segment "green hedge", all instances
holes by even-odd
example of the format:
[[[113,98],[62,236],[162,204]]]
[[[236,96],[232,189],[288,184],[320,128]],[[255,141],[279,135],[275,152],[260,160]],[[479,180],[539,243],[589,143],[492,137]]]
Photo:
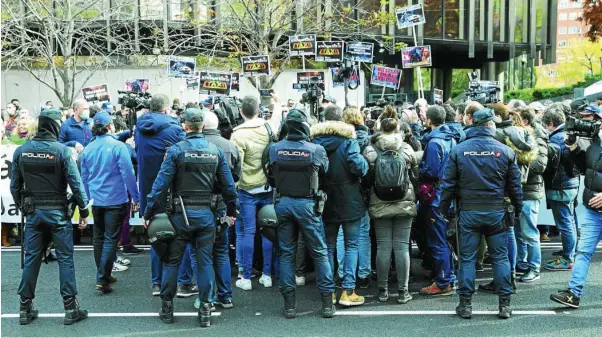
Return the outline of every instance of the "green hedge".
[[[572,85],[558,88],[551,88],[535,89],[531,88],[520,90],[506,91],[504,95],[505,103],[512,99],[518,99],[529,102],[552,98],[567,95],[572,95],[575,88],[584,88],[598,81],[602,80],[602,74],[598,74],[594,75],[586,75],[585,79]]]

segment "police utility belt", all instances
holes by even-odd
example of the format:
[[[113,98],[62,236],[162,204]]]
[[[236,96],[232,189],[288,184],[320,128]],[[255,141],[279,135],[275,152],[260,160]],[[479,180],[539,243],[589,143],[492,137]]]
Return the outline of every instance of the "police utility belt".
[[[172,198],[173,204],[173,211],[177,213],[181,213],[183,209],[182,204],[183,202],[184,208],[195,210],[211,209],[213,211],[217,210],[217,194],[212,196],[198,197],[186,197],[176,198]]]
[[[69,209],[70,203],[68,197],[35,197],[26,192],[24,192],[22,207],[25,214],[30,215],[34,213],[36,209],[47,210],[65,209]]]

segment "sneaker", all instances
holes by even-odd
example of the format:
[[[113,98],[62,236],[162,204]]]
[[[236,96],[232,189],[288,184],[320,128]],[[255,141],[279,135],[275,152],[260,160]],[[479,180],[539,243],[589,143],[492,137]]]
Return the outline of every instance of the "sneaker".
[[[154,296],[158,296],[160,295],[161,287],[161,286],[157,284],[153,284],[155,285],[152,285],[152,295]]]
[[[530,270],[531,269],[524,267],[519,266],[521,265],[517,265],[516,268],[516,274],[521,275],[523,275],[529,272]]]
[[[237,287],[245,291],[252,290],[252,284],[250,279],[246,279],[242,278],[238,280],[237,280],[235,284],[236,286]]]
[[[130,245],[132,246],[124,247],[123,250],[122,249],[124,255],[133,255],[140,254],[144,252],[144,250],[134,247],[136,246]]]
[[[475,271],[478,272],[483,272],[484,270],[483,264],[477,262],[475,265]]]
[[[365,301],[363,296],[360,296],[356,294],[354,290],[344,290],[342,293],[341,297],[339,300],[339,304],[345,306],[358,306],[363,305]]]
[[[125,266],[127,266],[131,264],[131,262],[130,260],[125,258],[121,256],[118,256],[116,261],[114,262],[119,264]]]
[[[405,304],[409,302],[409,301],[413,299],[413,297],[412,297],[407,289],[403,289],[398,291],[399,295],[397,301],[400,304]]]
[[[128,267],[124,265],[120,264],[116,262],[113,265],[112,272],[122,272],[128,270]]]
[[[549,242],[550,240],[549,236],[546,234],[541,234],[540,237],[540,242]]]
[[[200,307],[200,298],[197,297],[193,305],[196,310],[197,308],[197,311]]]
[[[545,264],[544,268],[547,270],[552,271],[571,271],[573,268],[573,263],[568,261],[563,258],[559,257],[553,261],[546,264]]]
[[[218,304],[220,304],[223,308],[228,309],[233,308],[233,304],[232,299],[228,298],[224,298],[218,297]]]
[[[451,283],[445,287],[441,289],[433,282],[432,284],[428,286],[421,289],[420,292],[421,295],[432,296],[436,295],[443,296],[451,295],[453,292],[453,287]]]
[[[550,299],[553,301],[572,308],[577,309],[579,308],[580,297],[579,297],[575,295],[569,290],[559,290],[558,293],[550,295]]]
[[[554,257],[559,257],[563,256],[563,250],[557,250],[559,251],[553,251],[552,254]]]
[[[259,280],[259,284],[263,285],[264,287],[268,288],[272,287],[272,280],[270,276],[264,274],[264,275],[261,276]]]
[[[302,276],[295,276],[295,282],[297,286],[304,286],[306,283],[306,278]]]
[[[198,293],[198,290],[196,293],[193,289],[193,286],[191,285],[179,285],[177,289],[177,297],[181,298],[188,297],[192,296]]]
[[[370,280],[367,276],[366,278],[358,278],[357,281],[358,286],[362,289],[366,289],[370,287]]]
[[[530,270],[524,274],[519,280],[520,282],[529,283],[533,282],[540,279],[540,275],[539,271],[534,270]]]
[[[387,302],[390,296],[390,295],[387,289],[382,289],[382,287],[379,291],[378,298],[380,302]]]

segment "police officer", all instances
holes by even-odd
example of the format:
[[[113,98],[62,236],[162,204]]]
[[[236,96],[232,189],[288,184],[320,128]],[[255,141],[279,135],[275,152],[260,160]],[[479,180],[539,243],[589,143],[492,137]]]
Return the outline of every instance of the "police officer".
[[[148,198],[148,203],[143,217],[147,223],[156,214],[165,193],[170,188],[174,205],[173,224],[176,230],[176,238],[168,244],[167,253],[163,260],[163,277],[160,295],[162,302],[160,317],[163,322],[169,324],[174,322],[173,309],[173,299],[176,293],[178,268],[188,243],[192,243],[196,256],[197,270],[197,282],[201,304],[199,309],[198,322],[201,327],[210,327],[211,306],[209,299],[214,279],[212,253],[214,240],[216,221],[212,207],[212,195],[216,192],[220,192],[227,207],[226,216],[235,216],[237,200],[234,183],[230,169],[222,151],[207,141],[202,133],[204,127],[203,113],[200,109],[190,108],[184,112],[186,139],[168,148],[166,155]]]
[[[79,309],[79,305],[76,299],[77,291],[75,276],[73,254],[73,229],[68,211],[67,184],[71,189],[75,202],[80,210],[80,226],[86,226],[89,212],[87,208],[88,200],[75,162],[71,157],[71,149],[57,141],[60,131],[61,112],[57,109],[46,109],[41,112],[38,123],[37,135],[14,152],[11,183],[11,193],[19,208],[27,217],[23,244],[25,252],[23,273],[18,292],[21,298],[20,305],[20,325],[28,324],[37,317],[38,311],[33,309],[33,300],[41,262],[46,246],[51,239],[54,244],[59,267],[60,283],[60,292],[63,299],[65,313],[64,324],[69,325],[87,318],[87,311]]]
[[[295,259],[299,229],[307,242],[316,265],[318,288],[322,297],[322,317],[327,318],[332,318],[335,312],[332,297],[334,290],[333,272],[329,263],[325,237],[324,227],[320,216],[325,198],[321,198],[322,193],[318,191],[318,175],[324,175],[328,168],[328,160],[325,149],[319,145],[309,142],[310,132],[310,127],[303,112],[296,110],[291,110],[288,115],[285,123],[288,130],[287,138],[273,145],[269,152],[270,183],[276,190],[276,198],[275,209],[279,224],[277,231],[280,251],[280,291],[284,298],[284,309],[283,314],[285,318],[296,318],[295,287]]]
[[[460,297],[460,303],[455,312],[462,318],[471,318],[472,312],[471,297],[475,290],[475,270],[476,258],[481,236],[486,236],[489,254],[493,261],[494,282],[499,296],[499,318],[511,318],[510,297],[512,292],[510,264],[507,256],[508,224],[504,219],[506,215],[504,202],[505,190],[514,208],[514,217],[518,217],[522,208],[523,193],[520,182],[520,172],[516,162],[515,152],[507,146],[495,140],[496,129],[495,122],[499,123],[492,109],[481,109],[473,114],[473,127],[466,132],[467,139],[453,149],[443,177],[442,190],[442,198],[440,208],[442,214],[449,215],[450,205],[455,198],[459,199],[459,241],[460,261],[458,293]]]

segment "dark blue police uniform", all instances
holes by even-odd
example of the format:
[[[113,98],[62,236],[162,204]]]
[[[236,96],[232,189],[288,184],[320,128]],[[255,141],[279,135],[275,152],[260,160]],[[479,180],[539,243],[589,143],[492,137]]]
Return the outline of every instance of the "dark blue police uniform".
[[[494,274],[494,281],[500,300],[500,318],[510,318],[511,273],[507,252],[508,234],[507,224],[504,220],[505,212],[504,198],[506,191],[512,202],[517,218],[522,208],[523,193],[520,181],[520,173],[516,160],[515,151],[494,139],[496,130],[482,125],[495,120],[493,110],[484,108],[474,113],[473,118],[474,126],[467,131],[467,139],[453,149],[443,177],[441,205],[441,214],[449,214],[450,205],[454,199],[459,198],[459,227],[458,231],[460,256],[459,283],[457,292],[460,296],[460,306],[455,310],[462,318],[470,318],[472,314],[471,297],[475,290],[475,264],[481,236],[486,236]]]
[[[192,243],[195,251],[197,270],[197,282],[201,304],[199,311],[199,323],[205,327],[210,325],[210,307],[209,299],[214,281],[213,259],[212,255],[216,222],[212,204],[214,194],[220,191],[227,208],[227,216],[235,216],[237,200],[234,183],[230,169],[222,151],[213,144],[209,143],[200,132],[187,133],[186,139],[169,148],[158,175],[148,196],[148,203],[143,217],[147,220],[151,219],[157,212],[167,190],[171,188],[175,209],[172,218],[177,235],[175,239],[168,244],[167,253],[163,260],[163,277],[161,291],[162,304],[161,319],[166,323],[173,323],[173,298],[176,293],[178,268],[188,243]],[[204,114],[198,109],[188,109],[184,112],[187,125],[193,123],[202,124]],[[182,211],[181,198],[184,206],[185,216]]]
[[[10,190],[16,203],[27,218],[24,233],[24,264],[22,278],[18,292],[21,298],[20,324],[29,324],[37,315],[37,311],[33,309],[31,301],[35,296],[35,291],[41,263],[47,243],[53,241],[59,266],[60,292],[63,298],[66,314],[64,323],[68,325],[87,317],[87,312],[79,309],[75,296],[77,295],[73,256],[73,227],[67,213],[67,184],[71,189],[75,202],[80,209],[80,215],[85,218],[89,212],[86,208],[88,201],[76,163],[71,157],[71,150],[66,146],[58,142],[61,113],[55,109],[48,109],[41,112],[38,124],[37,135],[14,152]]]
[[[319,145],[309,142],[309,127],[303,113],[299,111],[293,111],[288,114],[286,124],[289,131],[286,139],[273,145],[269,152],[270,176],[270,184],[276,188],[277,194],[275,209],[279,225],[277,230],[280,253],[280,275],[279,288],[285,299],[285,317],[292,319],[295,315],[295,255],[297,250],[298,234],[300,229],[307,243],[316,265],[318,288],[322,296],[324,317],[330,317],[335,313],[332,304],[332,295],[334,291],[333,271],[329,263],[324,228],[320,214],[316,212],[318,188],[318,175],[324,175],[328,168],[328,160],[325,149]]]

